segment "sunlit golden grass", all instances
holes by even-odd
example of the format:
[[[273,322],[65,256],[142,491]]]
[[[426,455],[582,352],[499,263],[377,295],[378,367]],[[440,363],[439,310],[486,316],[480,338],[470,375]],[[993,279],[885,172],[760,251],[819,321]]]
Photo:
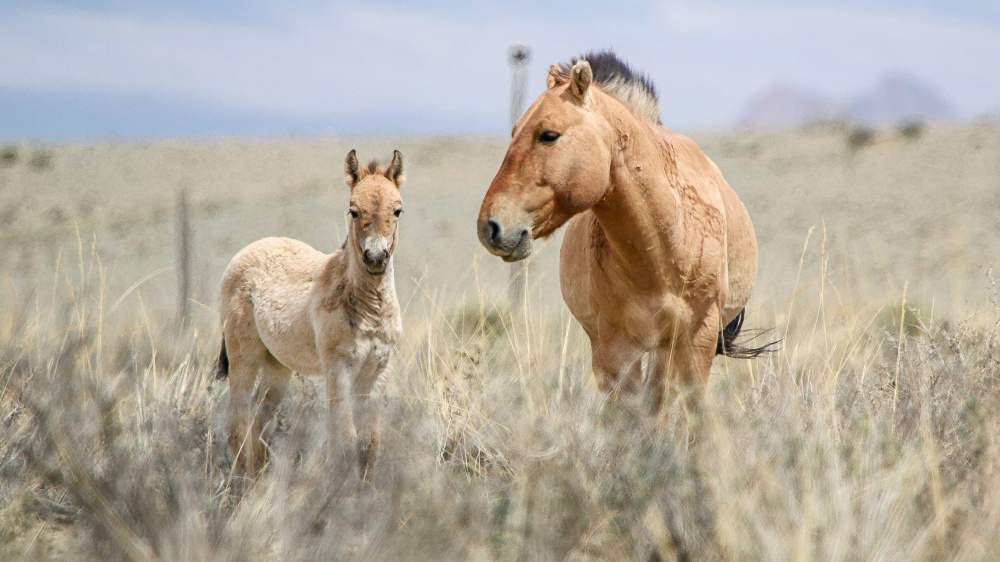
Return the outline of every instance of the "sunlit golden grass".
[[[0,318],[0,425],[0,543],[10,556],[149,559],[656,559],[995,559],[1000,505],[997,336],[1000,311],[992,300],[967,318],[940,318],[906,300],[903,291],[887,302],[848,302],[824,270],[802,270],[798,291],[773,311],[756,310],[755,325],[774,325],[783,350],[755,361],[718,360],[697,420],[650,420],[638,399],[609,404],[591,379],[587,339],[561,308],[535,305],[514,316],[484,295],[459,307],[429,289],[420,296],[428,315],[407,315],[405,334],[383,393],[382,452],[369,482],[362,484],[324,458],[323,387],[299,377],[280,412],[270,468],[254,487],[233,478],[223,430],[228,388],[211,376],[219,334],[179,330],[139,303],[110,323],[99,260],[81,248],[76,265],[61,267],[52,295]]]

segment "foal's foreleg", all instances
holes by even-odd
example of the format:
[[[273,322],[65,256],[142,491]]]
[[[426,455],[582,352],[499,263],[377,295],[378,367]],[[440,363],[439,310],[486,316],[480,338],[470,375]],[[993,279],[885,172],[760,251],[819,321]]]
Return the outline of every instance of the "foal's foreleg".
[[[355,419],[358,429],[358,436],[359,470],[361,475],[364,479],[377,459],[379,443],[379,433],[380,403],[377,396],[381,389],[388,368],[390,357],[388,353],[383,354],[373,353],[364,364],[354,385],[354,409]]]
[[[357,370],[356,362],[347,354],[341,354],[332,358],[326,370],[327,394],[329,405],[329,449],[332,459],[343,459],[350,466],[355,466],[357,457],[357,430],[353,414],[354,406],[353,388]]]

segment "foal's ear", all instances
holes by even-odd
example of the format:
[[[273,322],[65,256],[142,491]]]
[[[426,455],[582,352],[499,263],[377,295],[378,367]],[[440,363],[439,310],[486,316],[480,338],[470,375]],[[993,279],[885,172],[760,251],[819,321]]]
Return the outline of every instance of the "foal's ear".
[[[593,80],[593,74],[591,66],[589,62],[585,60],[581,60],[572,66],[570,79],[571,83],[569,89],[572,94],[581,101],[585,103],[589,100],[589,90]]]
[[[386,178],[393,182],[399,189],[405,178],[403,170],[403,157],[400,151],[394,150],[393,158],[385,173]]]
[[[567,77],[565,69],[563,67],[556,65],[551,65],[546,79],[547,89],[550,89],[556,86],[563,84],[567,81]]]
[[[356,184],[363,178],[363,173],[359,165],[356,155],[356,150],[352,149],[347,155],[345,162],[345,180],[348,186],[353,189]]]

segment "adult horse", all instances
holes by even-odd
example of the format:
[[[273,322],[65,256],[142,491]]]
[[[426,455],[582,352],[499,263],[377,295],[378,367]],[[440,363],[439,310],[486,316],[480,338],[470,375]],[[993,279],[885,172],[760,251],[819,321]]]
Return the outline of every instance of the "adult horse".
[[[325,376],[330,407],[331,443],[343,445],[346,456],[359,461],[363,476],[376,451],[375,417],[370,404],[373,388],[383,376],[403,327],[394,283],[392,257],[397,244],[397,221],[403,208],[399,188],[404,179],[402,154],[396,150],[389,167],[380,167],[374,160],[366,167],[360,166],[353,149],[345,160],[346,181],[351,190],[349,232],[341,249],[325,255],[303,242],[286,238],[265,238],[249,245],[234,256],[221,282],[223,337],[217,372],[218,378],[229,378],[232,405],[228,441],[236,466],[245,476],[256,477],[265,464],[269,434],[277,405],[282,399],[292,371]]]
[[[600,52],[549,69],[547,89],[516,123],[506,155],[484,198],[478,220],[478,237],[487,250],[509,262],[524,259],[531,253],[533,240],[548,236],[568,222],[560,257],[560,282],[565,303],[591,339],[593,371],[602,390],[615,392],[635,390],[643,378],[640,366],[643,355],[651,352],[649,380],[653,410],[660,410],[667,391],[704,388],[716,353],[747,358],[763,351],[734,344],[757,275],[757,245],[749,213],[711,160],[688,138],[670,131],[659,122],[659,104],[652,83],[609,52]]]

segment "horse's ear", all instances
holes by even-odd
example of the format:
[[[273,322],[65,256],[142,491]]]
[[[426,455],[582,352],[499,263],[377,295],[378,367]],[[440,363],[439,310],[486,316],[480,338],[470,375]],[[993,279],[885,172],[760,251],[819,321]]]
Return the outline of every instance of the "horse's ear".
[[[363,173],[359,165],[356,155],[356,150],[352,149],[348,154],[345,160],[345,180],[348,186],[353,189],[356,184],[362,179]]]
[[[405,178],[403,170],[403,157],[400,151],[394,150],[393,158],[385,173],[386,178],[392,181],[399,189]]]
[[[593,72],[591,66],[587,60],[581,60],[572,66],[570,79],[571,84],[569,89],[573,95],[581,101],[586,103],[589,99],[589,90],[593,80]]]
[[[566,73],[563,67],[556,65],[551,65],[546,80],[548,90],[554,87],[565,83],[567,79]]]

